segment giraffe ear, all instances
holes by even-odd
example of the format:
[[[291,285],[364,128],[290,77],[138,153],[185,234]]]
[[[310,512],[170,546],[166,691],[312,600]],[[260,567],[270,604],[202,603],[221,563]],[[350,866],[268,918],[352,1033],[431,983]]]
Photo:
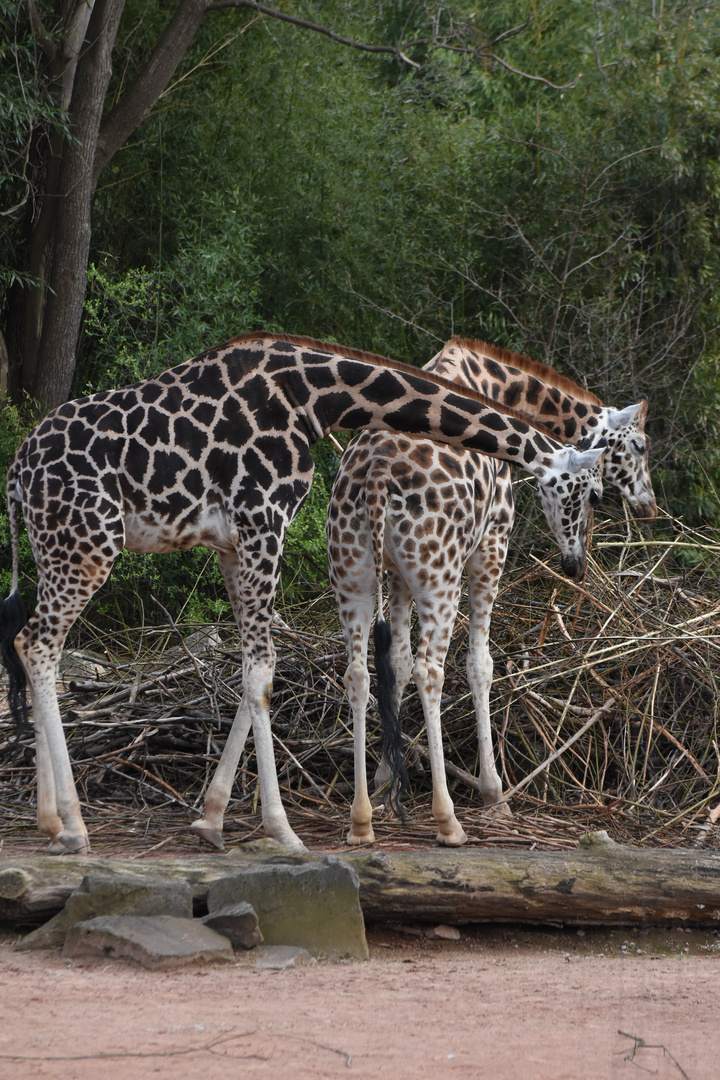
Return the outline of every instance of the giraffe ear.
[[[606,444],[580,451],[575,447],[568,448],[568,467],[575,472],[592,469],[602,457],[606,448]],[[601,441],[605,444],[605,439]]]
[[[647,411],[647,398],[643,398],[636,403],[629,405],[619,410],[611,407],[608,412],[608,421],[611,429],[616,430],[628,427],[632,422],[644,417]]]

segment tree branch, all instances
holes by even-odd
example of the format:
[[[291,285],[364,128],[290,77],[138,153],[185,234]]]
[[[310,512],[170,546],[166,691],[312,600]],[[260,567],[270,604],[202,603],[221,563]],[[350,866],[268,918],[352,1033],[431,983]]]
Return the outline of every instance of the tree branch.
[[[363,51],[376,54],[393,54],[415,68],[420,68],[419,64],[409,59],[404,51],[418,46],[435,44],[431,39],[418,39],[399,46],[383,45],[372,45],[356,41],[338,34],[327,27],[293,16],[281,12],[251,0],[217,0],[206,5],[209,11],[237,8],[247,8],[277,19],[322,35],[337,43]]]
[[[94,167],[94,182],[115,153],[149,113],[169,82],[178,65],[190,46],[209,8],[207,0],[181,0],[167,25],[143,71],[103,121],[98,138]]]
[[[26,0],[26,4],[31,30],[41,47],[43,52],[50,61],[54,60],[57,54],[57,47],[48,33],[40,17],[35,4],[35,0]]]
[[[552,89],[559,90],[571,89],[575,87],[582,76],[580,72],[570,83],[557,85],[553,83],[541,76],[533,75],[515,68],[495,54],[482,51],[482,56],[495,60],[498,64],[512,73],[532,81],[537,81]]]
[[[394,55],[406,63],[416,68],[421,66],[407,56],[408,50],[421,46],[446,50],[482,59],[486,58],[494,60],[511,72],[533,81],[538,81],[553,89],[562,90],[573,88],[581,76],[580,74],[570,83],[557,85],[541,76],[531,75],[513,67],[488,50],[498,43],[522,32],[539,11],[517,26],[499,35],[485,46],[470,46],[454,45],[434,37],[416,39],[396,46],[388,45],[372,45],[344,37],[324,26],[283,13],[252,0],[216,0],[208,4],[208,11],[238,8],[247,8],[325,36],[337,43],[369,53]]]

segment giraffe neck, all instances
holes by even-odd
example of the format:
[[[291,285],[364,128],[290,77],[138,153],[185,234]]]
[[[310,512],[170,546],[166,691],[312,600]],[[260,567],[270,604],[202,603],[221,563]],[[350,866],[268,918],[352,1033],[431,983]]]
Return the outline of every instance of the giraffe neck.
[[[479,341],[453,337],[424,369],[438,375],[478,389],[496,404],[512,408],[547,429],[559,440],[576,442],[584,436],[596,434],[605,419],[608,410],[596,396],[551,368],[520,355]]]
[[[278,399],[264,402],[267,413],[283,409],[282,398],[293,408],[306,435],[313,441],[334,430],[381,429],[420,435],[515,463],[542,479],[552,469],[564,447],[517,413],[472,390],[395,361],[308,339],[252,333],[234,340],[208,355],[207,360],[222,359],[232,381],[232,370],[242,371],[242,383],[237,390],[244,395],[263,392],[260,383],[252,387],[263,371],[278,388]],[[254,368],[258,376],[249,375]]]

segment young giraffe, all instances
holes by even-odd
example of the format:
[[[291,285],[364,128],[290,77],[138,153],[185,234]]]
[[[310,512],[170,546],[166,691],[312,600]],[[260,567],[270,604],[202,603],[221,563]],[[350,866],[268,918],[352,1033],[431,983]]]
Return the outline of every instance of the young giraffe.
[[[394,691],[389,705],[377,691],[383,725],[393,727],[407,681],[413,676],[424,711],[433,785],[433,809],[440,844],[457,845],[468,840],[456,817],[447,786],[442,746],[440,710],[444,663],[459,603],[463,565],[468,577],[469,635],[466,665],[476,713],[479,748],[479,784],[485,805],[496,804],[502,797],[502,783],[494,762],[489,706],[493,667],[489,646],[490,617],[506,555],[514,514],[510,469],[481,455],[391,433],[363,432],[350,444],[342,460],[329,504],[327,524],[330,579],[336,596],[349,664],[345,678],[353,715],[355,751],[355,794],[347,843],[356,844],[373,841],[365,759],[365,730],[368,695],[367,642],[377,596],[382,619],[381,571],[387,568]],[[502,401],[509,399],[533,421],[554,424],[553,433],[573,441],[602,439],[610,445],[604,459],[604,479],[628,500],[639,517],[655,517],[657,510],[647,463],[647,444],[644,432],[647,400],[622,410],[604,407],[597,397],[546,366],[482,343],[453,338],[424,368]],[[414,665],[410,640],[410,609],[415,600],[421,630]],[[384,755],[375,782],[389,780],[393,772]],[[375,648],[379,682],[385,661]]]
[[[36,739],[39,829],[51,838],[51,853],[86,853],[90,845],[73,780],[56,694],[56,670],[67,633],[91,596],[102,585],[123,546],[139,552],[164,552],[202,545],[215,550],[243,641],[243,695],[217,770],[206,794],[204,817],[192,824],[202,839],[221,849],[223,817],[249,726],[253,726],[265,832],[290,847],[303,847],[288,823],[279,795],[269,716],[275,653],[270,631],[285,534],[310,488],[314,467],[309,445],[330,431],[366,427],[426,434],[452,444],[520,462],[567,494],[554,496],[558,515],[576,498],[585,504],[596,483],[585,470],[599,454],[576,455],[513,413],[439,377],[393,361],[309,339],[259,332],[236,338],[158,376],[123,389],[99,393],[61,406],[44,419],[22,444],[9,470],[7,486],[13,559],[13,590],[0,609],[0,636],[16,718],[22,719],[25,677],[30,686]],[[18,571],[16,501],[21,503],[38,573],[37,607],[28,621],[17,586]]]

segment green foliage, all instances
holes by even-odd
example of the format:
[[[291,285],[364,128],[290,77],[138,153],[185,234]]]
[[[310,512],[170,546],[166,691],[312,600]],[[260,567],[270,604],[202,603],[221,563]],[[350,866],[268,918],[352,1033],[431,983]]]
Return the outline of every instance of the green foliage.
[[[454,44],[482,45],[527,22],[523,29],[491,47],[514,71],[463,52],[416,46],[409,58],[420,67],[356,51],[256,13],[212,12],[161,102],[104,171],[94,205],[92,269],[75,390],[78,394],[139,379],[256,326],[321,337],[423,365],[453,332],[484,339],[552,363],[615,404],[649,393],[654,470],[663,505],[691,521],[717,521],[720,478],[719,274],[720,170],[720,14],[712,4],[563,0],[528,5],[526,0],[500,0],[481,9],[462,0],[440,7],[400,0],[370,6],[303,0],[302,15],[359,41],[394,41],[457,32]],[[120,562],[102,603],[131,606],[132,618],[149,617],[151,591],[173,612],[190,593],[201,606],[222,603],[223,589],[211,567],[195,589],[204,552]],[[284,588],[294,598],[325,580],[324,506],[337,462],[333,449],[320,447],[316,485],[288,534]],[[111,98],[138,73],[175,4],[127,0],[115,61]],[[0,14],[14,6],[0,0]]]
[[[124,271],[106,255],[90,267],[81,356],[76,372],[75,391],[78,395],[122,385],[148,377],[250,328],[256,319],[259,265],[252,248],[251,228],[252,212],[241,215],[216,201],[212,221],[180,241],[177,252],[163,268],[128,267]]]
[[[65,113],[53,98],[51,90],[40,76],[40,48],[31,35],[25,7],[14,0],[0,0],[0,311],[4,305],[5,293],[15,284],[28,285],[31,279],[16,263],[16,253],[22,241],[19,225],[26,211],[31,188],[33,147],[37,139],[47,137],[52,129],[67,131]]]

